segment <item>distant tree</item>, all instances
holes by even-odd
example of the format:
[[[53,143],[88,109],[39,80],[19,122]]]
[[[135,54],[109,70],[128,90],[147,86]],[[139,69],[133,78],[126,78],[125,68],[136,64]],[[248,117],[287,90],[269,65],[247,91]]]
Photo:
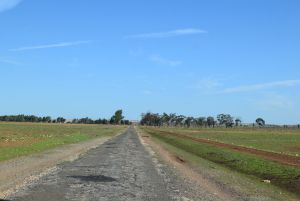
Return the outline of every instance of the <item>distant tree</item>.
[[[179,115],[175,117],[175,125],[178,126],[183,126],[184,125],[184,121],[186,117],[183,115]]]
[[[219,114],[217,117],[217,119],[220,125],[225,125],[227,127],[232,127],[234,125],[233,120],[234,120],[232,116],[228,114]]]
[[[209,116],[208,118],[207,116],[207,121],[206,119],[208,127],[214,126],[213,127],[215,126],[215,122],[214,117]]]
[[[82,118],[77,121],[77,123],[82,124],[94,124],[95,122],[91,119],[87,117],[86,118]]]
[[[197,124],[202,127],[206,125],[207,121],[206,123],[206,117],[201,117],[197,118]]]
[[[126,125],[130,125],[130,121],[128,120],[124,120],[124,124]]]
[[[63,123],[67,120],[62,117],[58,117],[56,120],[57,123]]]
[[[152,126],[160,126],[161,124],[161,119],[160,115],[155,113],[147,112],[148,113],[143,113],[142,116],[141,122],[140,120],[141,125]]]
[[[50,123],[51,121],[51,117],[49,116],[45,117],[42,117],[42,122],[46,123]]]
[[[110,124],[115,124],[116,120],[115,121],[115,116],[112,116],[110,120],[109,121]]]
[[[176,117],[177,117],[176,113],[170,113],[169,116],[168,126],[174,126],[176,123]]]
[[[256,120],[256,124],[260,126],[265,126],[265,121],[261,118],[257,118]]]
[[[102,119],[102,124],[108,124],[110,122],[106,119]]]
[[[187,117],[186,119],[185,117],[184,125],[187,127],[191,127],[191,125],[194,119],[193,117]]]
[[[122,110],[120,109],[121,110],[117,110],[113,116],[112,115],[111,122],[113,122],[115,124],[119,124],[122,122],[120,121],[124,119],[124,116],[122,116]]]
[[[236,118],[235,121],[235,125],[236,127],[241,125],[241,121],[242,122],[240,118]]]
[[[170,117],[167,113],[163,113],[161,116],[161,125],[169,125]]]

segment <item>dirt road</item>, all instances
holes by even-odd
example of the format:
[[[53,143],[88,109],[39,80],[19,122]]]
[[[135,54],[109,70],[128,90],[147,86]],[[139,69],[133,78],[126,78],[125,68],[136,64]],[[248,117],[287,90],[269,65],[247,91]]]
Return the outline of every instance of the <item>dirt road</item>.
[[[141,143],[137,134],[134,128],[129,128],[126,132],[106,142],[102,145],[88,152],[77,160],[59,165],[56,169],[20,190],[7,198],[7,200],[26,201],[26,200],[35,201],[44,201],[77,200],[85,201],[100,200],[157,200],[161,201],[166,200],[221,200],[215,195],[199,190],[195,191],[184,181],[175,175],[171,168],[161,164],[153,162],[153,158]]]

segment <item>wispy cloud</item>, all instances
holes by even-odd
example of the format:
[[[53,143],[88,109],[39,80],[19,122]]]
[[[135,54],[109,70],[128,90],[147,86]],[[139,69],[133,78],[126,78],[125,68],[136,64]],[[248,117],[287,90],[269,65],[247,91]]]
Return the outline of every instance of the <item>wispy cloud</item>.
[[[279,87],[291,87],[295,86],[300,85],[300,79],[296,80],[288,80],[272,82],[259,84],[249,85],[239,86],[235,87],[227,88],[221,91],[223,93],[239,93],[244,92],[255,91],[272,88]]]
[[[163,38],[179,36],[190,35],[200,34],[207,33],[207,31],[199,29],[192,28],[189,28],[185,29],[179,29],[162,32],[157,32],[147,33],[132,35],[126,37],[128,38]]]
[[[210,77],[205,77],[207,78],[203,78],[197,82],[196,87],[196,88],[204,90],[209,90],[216,89],[218,87],[222,86],[222,83],[217,79]]]
[[[0,0],[0,12],[4,12],[3,11],[11,9],[15,7],[20,3],[21,3],[22,0]]]
[[[294,106],[295,105],[291,98],[278,94],[274,94],[267,94],[263,97],[258,100],[254,101],[254,105],[258,108],[263,109],[261,110],[271,111],[292,109]]]
[[[24,64],[17,61],[14,60],[1,57],[0,58],[0,63],[4,63],[14,65],[22,65]]]
[[[172,60],[164,58],[158,55],[153,55],[149,57],[150,60],[160,65],[176,66],[180,65],[181,63],[182,65],[182,62],[177,60]]]
[[[22,47],[11,49],[9,50],[12,51],[23,51],[32,50],[41,49],[58,48],[63,47],[74,46],[82,44],[86,44],[91,42],[93,41],[89,41],[88,40],[84,41],[78,41],[68,42],[64,42],[52,44],[44,45],[30,46]]]

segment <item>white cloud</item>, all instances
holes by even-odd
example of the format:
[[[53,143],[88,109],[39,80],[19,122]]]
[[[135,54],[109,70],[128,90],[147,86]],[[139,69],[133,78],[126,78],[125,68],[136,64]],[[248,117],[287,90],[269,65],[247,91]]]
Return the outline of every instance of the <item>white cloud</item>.
[[[20,51],[33,50],[40,49],[57,48],[62,47],[75,46],[77,45],[90,43],[92,41],[75,41],[71,42],[65,42],[52,44],[44,45],[31,46],[15,48],[14,49],[10,49],[10,51]]]
[[[158,55],[153,55],[149,57],[150,60],[160,65],[176,66],[180,65],[183,62],[176,60],[172,60],[164,58]]]
[[[291,87],[295,86],[300,85],[300,80],[285,80],[283,81],[279,81],[266,83],[250,85],[239,86],[235,87],[227,88],[221,91],[223,93],[240,93],[244,92],[257,91],[265,89],[273,88],[278,87]]]
[[[0,12],[4,12],[3,11],[11,9],[17,6],[22,0],[0,0]]]
[[[179,36],[190,35],[200,34],[207,33],[207,31],[199,29],[192,28],[188,28],[186,29],[180,29],[168,31],[163,32],[159,32],[147,33],[132,35],[131,35],[126,38],[163,38]]]

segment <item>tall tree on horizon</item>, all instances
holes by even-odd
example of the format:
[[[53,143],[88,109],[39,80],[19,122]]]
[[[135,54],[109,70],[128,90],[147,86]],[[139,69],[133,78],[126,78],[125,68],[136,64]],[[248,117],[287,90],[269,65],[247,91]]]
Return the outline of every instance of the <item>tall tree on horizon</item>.
[[[123,111],[122,110],[122,109],[118,110],[117,110],[113,116],[112,115],[111,122],[114,122],[115,124],[119,124],[122,122],[120,121],[124,119],[124,116],[122,116]]]

